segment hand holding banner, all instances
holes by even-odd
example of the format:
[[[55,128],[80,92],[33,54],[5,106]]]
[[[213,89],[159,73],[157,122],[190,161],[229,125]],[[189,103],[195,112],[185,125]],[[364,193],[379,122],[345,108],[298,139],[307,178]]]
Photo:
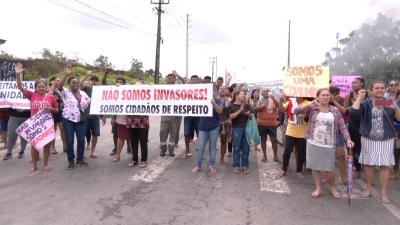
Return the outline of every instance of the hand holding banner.
[[[44,146],[54,140],[55,138],[54,120],[53,119],[52,114],[41,110],[29,119],[27,120],[16,129],[16,133],[28,142],[32,144],[33,147],[39,151],[43,149]]]
[[[285,95],[295,97],[315,97],[317,90],[321,88],[325,88],[329,87],[329,67],[325,66],[317,65],[318,66],[298,67],[290,67],[288,68],[284,77],[284,84],[283,89]]]

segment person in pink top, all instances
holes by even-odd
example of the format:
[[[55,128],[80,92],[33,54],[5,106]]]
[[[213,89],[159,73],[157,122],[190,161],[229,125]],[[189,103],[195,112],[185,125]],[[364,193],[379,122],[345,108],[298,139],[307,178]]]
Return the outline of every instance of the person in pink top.
[[[35,82],[35,92],[26,89],[22,84],[21,79],[21,75],[24,70],[21,63],[17,63],[15,67],[17,87],[23,93],[26,98],[30,100],[31,117],[40,111],[43,110],[50,113],[58,113],[58,108],[57,103],[54,96],[50,94],[47,94],[46,84],[45,80],[40,79]],[[34,172],[38,170],[36,162],[38,161],[39,155],[39,151],[32,146],[31,145],[31,149],[32,165],[31,172]],[[44,154],[43,171],[48,171],[48,161],[50,154],[51,142],[44,146],[43,152]]]

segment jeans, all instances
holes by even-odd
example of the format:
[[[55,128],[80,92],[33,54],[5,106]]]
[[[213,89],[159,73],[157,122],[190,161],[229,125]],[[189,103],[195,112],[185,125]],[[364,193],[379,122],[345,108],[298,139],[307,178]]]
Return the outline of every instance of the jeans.
[[[74,149],[74,135],[76,132],[77,144],[77,161],[82,160],[83,158],[85,146],[86,126],[86,122],[74,122],[67,119],[63,118],[63,122],[65,133],[67,144],[67,149],[68,161],[72,162],[75,158]]]
[[[12,152],[13,146],[16,141],[18,137],[18,134],[15,132],[18,127],[28,119],[29,118],[18,117],[10,116],[8,123],[7,132],[7,140],[8,138],[7,145],[7,153],[11,154]],[[20,152],[22,152],[22,154],[25,150],[27,145],[27,141],[24,139],[20,137]]]
[[[141,154],[141,162],[147,162],[148,152],[148,133],[149,129],[145,128],[129,128],[131,142],[132,148],[132,161],[135,162],[139,162],[138,152],[139,144],[140,142]]]
[[[209,160],[208,165],[209,167],[213,167],[215,166],[216,158],[216,154],[217,148],[216,150],[217,141],[219,133],[219,126],[215,129],[210,131],[199,131],[198,142],[196,150],[196,155],[197,167],[201,168],[201,166],[203,159],[204,153],[207,143],[209,143]]]
[[[233,167],[240,167],[240,161],[243,168],[248,168],[249,166],[249,159],[248,161],[249,155],[249,144],[248,144],[245,132],[245,128],[232,128],[232,138],[233,144],[232,142],[233,148]]]

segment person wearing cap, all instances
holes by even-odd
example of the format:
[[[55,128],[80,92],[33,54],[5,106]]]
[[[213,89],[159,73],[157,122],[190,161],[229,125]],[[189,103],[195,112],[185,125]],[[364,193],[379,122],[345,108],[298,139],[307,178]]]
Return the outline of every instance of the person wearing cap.
[[[95,150],[97,143],[98,138],[100,135],[100,116],[98,115],[88,115],[87,122],[86,134],[87,146],[87,150],[90,150],[90,157],[93,158],[97,158],[97,155],[95,154]],[[93,87],[94,86],[99,84],[99,78],[95,75],[90,76],[90,81],[89,85],[84,85],[84,83],[88,77],[92,74],[92,71],[88,71],[84,77],[80,80],[81,88],[81,90],[85,92],[91,99],[92,95],[92,91]],[[102,122],[104,126],[105,123],[105,117],[102,117]],[[89,108],[88,113],[90,110],[90,105]]]

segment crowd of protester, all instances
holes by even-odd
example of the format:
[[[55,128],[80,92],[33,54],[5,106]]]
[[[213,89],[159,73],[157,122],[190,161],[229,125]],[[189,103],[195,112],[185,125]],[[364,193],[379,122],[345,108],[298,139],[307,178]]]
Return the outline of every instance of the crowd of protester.
[[[305,170],[312,170],[315,189],[310,196],[316,199],[322,195],[321,181],[326,177],[331,196],[337,199],[341,197],[335,186],[335,173],[337,164],[342,185],[348,182],[346,170],[346,155],[350,154],[354,155],[354,178],[360,178],[362,169],[368,186],[362,195],[366,198],[371,196],[375,167],[379,167],[380,197],[382,203],[390,202],[387,190],[390,179],[400,179],[398,137],[400,130],[400,95],[397,80],[392,80],[388,84],[382,81],[374,81],[369,90],[365,90],[365,82],[360,76],[352,81],[352,92],[341,98],[339,88],[332,85],[318,90],[315,98],[284,96],[274,97],[268,88],[256,89],[249,93],[238,84],[229,85],[230,77],[224,85],[224,79],[220,76],[213,86],[214,93],[211,102],[214,111],[211,117],[169,116],[160,116],[159,148],[161,157],[175,157],[175,150],[178,146],[180,129],[183,120],[185,151],[182,157],[187,158],[192,156],[190,145],[197,136],[196,155],[196,163],[192,173],[198,173],[202,170],[205,150],[208,144],[209,153],[207,170],[212,174],[217,174],[217,149],[220,149],[219,164],[226,164],[225,156],[232,157],[233,173],[250,173],[249,154],[251,149],[258,150],[258,143],[251,146],[246,128],[250,122],[256,123],[262,154],[261,164],[270,160],[283,168],[276,176],[282,177],[287,175],[292,152],[295,152],[297,177],[301,180],[305,179]],[[100,131],[100,121],[104,126],[107,117],[89,114],[93,86],[99,85],[99,78],[89,72],[80,80],[72,75],[72,68],[68,66],[62,79],[52,77],[49,85],[42,79],[35,82],[35,91],[28,91],[20,81],[24,70],[21,64],[15,66],[17,86],[25,97],[30,100],[30,110],[8,109],[0,109],[0,125],[1,138],[5,149],[4,160],[10,160],[18,136],[15,131],[17,127],[41,110],[52,114],[55,124],[59,131],[62,143],[63,151],[67,153],[68,164],[67,169],[72,170],[77,166],[89,166],[86,157],[97,158],[95,151]],[[114,148],[110,154],[114,163],[121,161],[121,154],[126,142],[126,150],[131,156],[128,167],[147,167],[149,133],[150,125],[149,116],[129,115],[112,115],[111,122]],[[166,76],[165,85],[184,84],[211,83],[211,77],[207,76],[202,79],[195,74],[186,80],[174,71]],[[50,154],[58,154],[54,140],[43,148],[43,170],[47,171]],[[39,151],[31,147],[31,173],[38,170]],[[21,138],[18,157],[23,158],[27,142]],[[272,147],[273,158],[268,160],[267,147],[268,136]],[[118,77],[115,85],[127,85],[126,79]],[[107,86],[107,77],[111,70],[106,70],[101,83]],[[282,144],[278,139],[278,127],[282,128]],[[278,145],[284,146],[282,158],[278,153]],[[85,155],[85,146],[90,153]],[[141,80],[136,85],[144,84]],[[74,143],[76,139],[77,145],[76,149]]]

